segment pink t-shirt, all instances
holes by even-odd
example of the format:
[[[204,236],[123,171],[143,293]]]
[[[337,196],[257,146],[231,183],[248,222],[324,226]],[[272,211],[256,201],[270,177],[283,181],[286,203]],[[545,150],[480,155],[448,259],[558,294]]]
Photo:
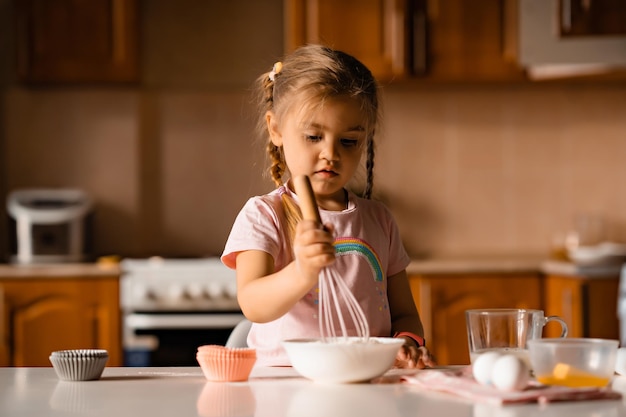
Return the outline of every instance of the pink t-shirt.
[[[391,320],[387,296],[387,277],[403,271],[411,261],[402,243],[397,226],[390,212],[382,203],[358,197],[350,192],[347,210],[339,211],[319,210],[323,223],[332,223],[335,229],[336,262],[332,265],[337,275],[347,283],[367,316],[371,336],[391,336]],[[273,257],[276,270],[280,270],[292,261],[291,252],[280,194],[284,192],[289,193],[297,202],[297,196],[284,186],[268,194],[249,199],[237,217],[225,246],[221,261],[230,268],[236,268],[236,257],[239,252],[249,250],[265,251]],[[257,349],[257,364],[263,366],[290,366],[289,361],[280,343],[283,339],[320,337],[318,315],[319,290],[316,284],[287,314],[271,322],[253,324],[248,337],[248,345]],[[344,312],[346,324],[353,324],[348,313]]]

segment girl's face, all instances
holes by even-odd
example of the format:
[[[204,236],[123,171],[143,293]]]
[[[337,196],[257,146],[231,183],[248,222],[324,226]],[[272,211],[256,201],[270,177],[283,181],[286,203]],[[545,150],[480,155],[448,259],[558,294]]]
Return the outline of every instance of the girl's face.
[[[329,210],[339,210],[345,208],[345,194],[343,189],[359,167],[361,157],[366,146],[366,120],[357,100],[346,97],[337,97],[326,101],[324,105],[316,109],[313,114],[296,110],[288,112],[280,124],[272,112],[268,112],[267,117],[268,127],[273,144],[283,149],[287,166],[292,176],[308,175],[320,207]]]

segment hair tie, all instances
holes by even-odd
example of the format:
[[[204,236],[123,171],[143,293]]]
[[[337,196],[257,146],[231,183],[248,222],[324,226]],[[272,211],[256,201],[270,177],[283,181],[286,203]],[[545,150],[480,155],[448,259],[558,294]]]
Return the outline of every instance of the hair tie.
[[[282,69],[283,65],[282,62],[278,61],[273,65],[273,69],[272,70],[269,74],[269,78],[273,83],[275,80],[276,75],[280,73]]]

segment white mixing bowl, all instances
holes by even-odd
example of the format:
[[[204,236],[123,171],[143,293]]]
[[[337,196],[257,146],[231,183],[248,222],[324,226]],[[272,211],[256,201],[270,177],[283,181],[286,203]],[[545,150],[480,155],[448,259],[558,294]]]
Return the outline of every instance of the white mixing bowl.
[[[295,370],[303,376],[317,382],[328,383],[347,383],[368,381],[383,374],[393,366],[397,353],[404,342],[403,338],[380,337],[370,337],[366,343],[356,336],[347,338],[339,338],[335,341],[329,342],[323,342],[318,339],[295,339],[283,341],[283,345]]]

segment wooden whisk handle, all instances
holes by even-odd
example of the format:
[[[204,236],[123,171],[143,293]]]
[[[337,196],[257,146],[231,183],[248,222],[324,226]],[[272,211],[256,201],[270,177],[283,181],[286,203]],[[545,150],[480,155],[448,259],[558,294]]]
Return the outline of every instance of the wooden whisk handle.
[[[305,175],[301,175],[293,178],[294,187],[300,203],[300,207],[304,220],[315,220],[320,225],[322,224],[321,219],[315,197],[310,181],[309,177]]]

